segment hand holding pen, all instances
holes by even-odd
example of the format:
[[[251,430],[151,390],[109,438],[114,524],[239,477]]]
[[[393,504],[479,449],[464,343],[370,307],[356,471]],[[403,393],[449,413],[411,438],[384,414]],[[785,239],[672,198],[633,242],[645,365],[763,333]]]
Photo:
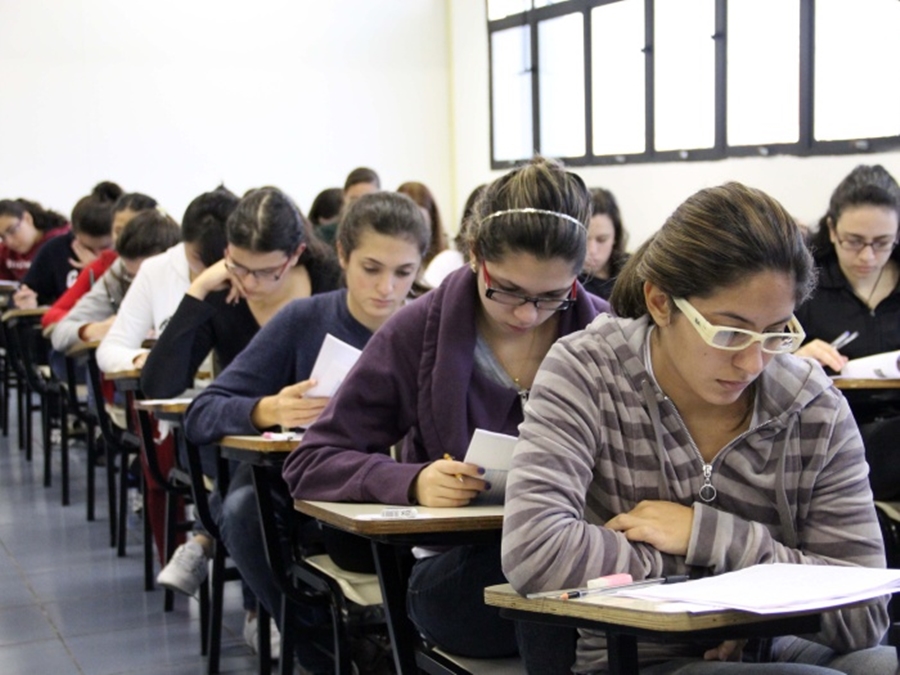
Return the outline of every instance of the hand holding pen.
[[[456,507],[465,506],[488,486],[483,479],[484,469],[473,464],[455,460],[451,456],[449,460],[445,457],[432,462],[423,468],[416,477],[410,496],[415,498],[416,502],[424,506],[447,507]]]
[[[835,372],[840,372],[849,359],[838,351],[860,336],[858,332],[845,331],[830,343],[824,341],[820,339],[816,339],[802,346],[795,354],[802,357],[812,358]]]

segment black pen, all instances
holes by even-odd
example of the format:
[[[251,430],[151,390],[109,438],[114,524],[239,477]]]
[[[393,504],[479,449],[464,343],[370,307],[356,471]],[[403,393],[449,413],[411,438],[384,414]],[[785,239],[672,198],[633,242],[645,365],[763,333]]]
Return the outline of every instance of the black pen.
[[[567,600],[579,598],[592,595],[603,594],[613,594],[620,591],[635,588],[658,585],[684,582],[689,580],[689,575],[670,575],[672,576],[642,580],[627,584],[616,586],[600,588],[589,588],[566,592],[560,595],[559,599]]]

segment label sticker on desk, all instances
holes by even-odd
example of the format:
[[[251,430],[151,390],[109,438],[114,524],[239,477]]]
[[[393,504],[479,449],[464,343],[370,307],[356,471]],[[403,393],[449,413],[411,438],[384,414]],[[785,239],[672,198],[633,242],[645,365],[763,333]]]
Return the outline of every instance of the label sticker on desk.
[[[434,517],[430,514],[420,514],[416,508],[410,507],[385,507],[380,513],[374,514],[362,514],[356,517],[362,520],[395,520],[418,519],[429,518]]]

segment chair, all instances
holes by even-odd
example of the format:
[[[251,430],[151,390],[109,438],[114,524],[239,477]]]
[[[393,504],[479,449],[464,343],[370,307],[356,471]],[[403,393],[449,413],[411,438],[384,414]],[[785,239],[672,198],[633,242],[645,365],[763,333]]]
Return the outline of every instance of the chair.
[[[894,502],[875,501],[876,512],[884,543],[887,567],[900,570],[900,503]],[[888,643],[896,648],[900,658],[900,609],[896,596],[892,596],[889,606],[891,625],[888,632]]]
[[[209,506],[209,496],[202,467],[199,448],[188,440],[180,428],[175,436],[180,450],[187,460],[187,474],[196,516],[206,531],[216,541],[208,584],[201,585],[201,613],[202,653],[207,656],[207,673],[219,673],[225,582],[240,580],[241,576],[236,567],[227,565],[228,554]],[[269,628],[270,616],[262,606],[258,607],[259,644],[259,675],[269,675],[271,671],[270,634]],[[228,463],[219,457],[216,483],[213,489],[219,490],[223,498],[227,489],[229,472]],[[283,663],[292,661],[283,647],[281,658]],[[203,602],[205,598],[209,608],[204,622]]]
[[[34,404],[33,392],[29,386],[24,364],[20,355],[13,325],[20,317],[24,317],[37,310],[18,310],[14,309],[5,311],[0,322],[0,327],[6,348],[7,376],[10,381],[14,380],[17,396],[17,416],[18,442],[20,450],[25,452],[26,461],[32,461],[33,431],[33,424],[32,413],[40,409],[39,405]],[[8,388],[4,387],[6,393],[8,397]],[[8,398],[6,412],[8,414]]]

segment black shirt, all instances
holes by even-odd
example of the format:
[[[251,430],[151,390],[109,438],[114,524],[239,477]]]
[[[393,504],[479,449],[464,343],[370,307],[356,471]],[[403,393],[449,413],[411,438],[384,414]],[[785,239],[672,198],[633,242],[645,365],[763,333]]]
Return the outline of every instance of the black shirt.
[[[68,233],[52,238],[42,246],[33,260],[31,267],[22,282],[36,292],[38,305],[49,305],[54,303],[74,282],[80,272],[68,262],[76,257],[71,247],[76,236],[70,231]]]
[[[869,308],[864,301],[857,296],[841,270],[837,259],[829,258],[819,269],[819,282],[815,295],[796,310],[796,315],[807,334],[807,342],[817,338],[829,343],[845,331],[858,331],[859,337],[840,350],[842,354],[852,359],[890,351],[900,350],[900,287],[895,287],[889,296],[880,302],[874,310]],[[892,416],[900,413],[900,393],[889,390],[844,392],[859,423],[870,421],[873,416]]]

